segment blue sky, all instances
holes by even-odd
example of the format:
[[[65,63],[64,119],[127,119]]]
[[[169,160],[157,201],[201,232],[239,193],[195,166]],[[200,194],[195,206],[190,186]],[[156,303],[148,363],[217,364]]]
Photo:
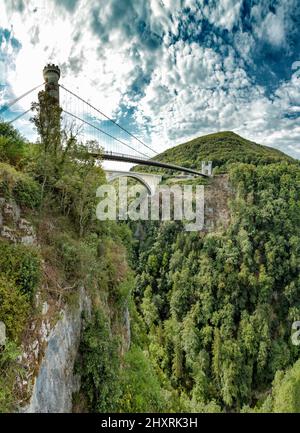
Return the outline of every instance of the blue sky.
[[[62,72],[61,82],[67,87],[74,90],[136,133],[158,151],[200,135],[223,130],[232,130],[245,137],[276,148],[296,157],[300,158],[300,2],[296,0],[275,1],[271,0],[110,0],[2,0],[0,7],[0,91],[1,105],[42,82],[41,68],[50,61],[60,65]],[[26,110],[31,102],[27,99],[14,108],[14,113],[6,112],[6,117],[13,116],[19,110]],[[31,132],[24,118],[17,124],[26,134]]]

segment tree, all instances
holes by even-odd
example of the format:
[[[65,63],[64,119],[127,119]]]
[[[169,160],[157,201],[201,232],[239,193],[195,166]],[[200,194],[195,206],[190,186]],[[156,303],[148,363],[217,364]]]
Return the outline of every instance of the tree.
[[[39,92],[39,102],[32,105],[35,115],[32,120],[36,127],[40,137],[40,144],[34,168],[35,174],[42,185],[42,197],[46,194],[55,195],[64,214],[72,217],[81,237],[89,225],[96,220],[96,207],[97,203],[96,188],[106,180],[103,171],[97,164],[95,159],[91,153],[97,147],[97,143],[92,141],[85,144],[78,142],[78,135],[80,130],[73,121],[61,128],[61,116],[62,110],[55,99],[46,92]],[[100,158],[101,150],[98,146],[97,152]]]
[[[32,103],[32,111],[36,113],[32,120],[38,132],[44,152],[48,154],[52,154],[54,158],[61,147],[61,140],[62,136],[61,129],[61,116],[62,110],[56,99],[47,92],[41,91],[39,94],[39,102]]]
[[[27,152],[26,151],[29,144],[26,141],[16,129],[10,124],[4,121],[0,121],[0,160],[8,163],[15,166],[19,166],[23,160],[26,156]]]
[[[76,367],[77,372],[81,375],[82,383],[82,389],[87,397],[90,411],[94,412],[112,412],[116,409],[116,405],[119,397],[120,391],[118,375],[119,375],[119,364],[116,340],[112,338],[108,324],[101,310],[97,310],[94,314],[91,320],[87,322],[81,340],[79,350],[80,358]]]

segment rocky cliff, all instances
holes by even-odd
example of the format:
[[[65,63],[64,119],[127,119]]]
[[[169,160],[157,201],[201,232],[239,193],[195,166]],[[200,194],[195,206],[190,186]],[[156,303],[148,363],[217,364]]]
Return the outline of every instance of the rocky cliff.
[[[72,412],[72,394],[80,385],[80,378],[74,376],[73,370],[79,344],[82,325],[82,315],[84,311],[89,315],[91,311],[91,301],[82,287],[74,305],[70,306],[66,305],[62,308],[56,303],[47,302],[40,290],[35,296],[35,308],[37,312],[31,320],[30,328],[24,336],[22,353],[19,360],[25,371],[17,383],[21,397],[20,412]],[[0,197],[0,238],[14,244],[34,245],[38,247],[37,239],[33,225],[23,217],[21,207],[14,201]],[[28,400],[27,404],[23,405]]]
[[[90,313],[91,309],[91,304],[86,292],[82,288],[77,305],[71,308],[67,308],[61,311],[61,317],[51,330],[48,336],[45,336],[44,340],[46,347],[33,387],[29,404],[20,410],[23,412],[41,412],[45,413],[50,412],[72,412],[72,398],[73,392],[78,391],[80,384],[80,378],[74,375],[74,365],[78,349],[82,324],[81,316],[83,311]]]

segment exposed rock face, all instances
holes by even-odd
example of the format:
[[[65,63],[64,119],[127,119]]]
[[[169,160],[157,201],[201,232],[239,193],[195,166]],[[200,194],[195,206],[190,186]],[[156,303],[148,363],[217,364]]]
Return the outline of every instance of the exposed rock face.
[[[91,306],[88,298],[83,290],[81,290],[77,308],[68,309],[62,312],[62,316],[46,338],[47,342],[47,346],[36,378],[34,384],[30,401],[28,405],[20,410],[22,412],[33,413],[35,412],[42,413],[72,412],[72,395],[77,389],[80,384],[77,377],[74,376],[73,370],[80,340],[80,336],[82,324],[81,315],[84,310],[90,313]]]
[[[217,230],[226,228],[230,222],[231,215],[228,201],[234,197],[234,191],[231,186],[229,181],[228,174],[219,174],[210,178],[208,183],[204,185],[204,226],[202,230],[205,233],[212,232]],[[180,185],[180,181],[187,179],[183,178],[177,177],[170,180],[172,184],[176,184]],[[135,235],[139,237],[139,225]]]
[[[72,395],[80,386],[80,378],[74,376],[73,369],[78,350],[82,325],[81,315],[84,310],[90,315],[91,303],[84,289],[80,289],[77,306],[66,307],[62,311],[60,304],[56,305],[54,301],[50,304],[43,299],[42,290],[37,293],[35,301],[36,311],[41,311],[32,320],[23,345],[23,352],[19,359],[24,371],[21,377],[17,377],[17,385],[20,391],[20,412],[72,412]],[[0,197],[0,239],[15,244],[34,245],[38,247],[37,239],[34,228],[22,215],[22,210],[16,202]],[[0,345],[5,343],[5,325],[0,321]],[[61,314],[59,320],[53,325],[57,314]],[[24,402],[28,402],[28,396],[30,396],[29,403],[24,406]]]
[[[5,324],[1,321],[0,322],[0,347],[5,345],[6,339],[6,328]]]
[[[130,320],[130,316],[128,307],[126,306],[124,313],[124,323],[125,339],[124,337],[125,342],[124,347],[125,345],[124,350],[127,351],[129,350],[131,342],[131,335]]]
[[[36,236],[33,228],[31,224],[25,219],[21,217],[21,210],[19,206],[12,200],[6,200],[2,197],[0,197],[0,236],[10,242],[15,243],[22,243],[28,245],[32,245],[36,243]]]
[[[89,317],[91,313],[91,301],[83,287],[79,292],[77,304],[70,306],[65,306],[65,301],[57,296],[51,297],[47,291],[47,287],[40,287],[34,298],[34,311],[22,340],[22,354],[19,358],[19,362],[22,367],[22,375],[16,375],[16,385],[18,392],[18,412],[29,413],[65,413],[72,412],[72,402],[73,393],[80,390],[80,377],[74,374],[74,366],[78,351],[83,323],[81,313],[86,312]],[[25,211],[13,201],[0,197],[0,239],[13,244],[21,244],[30,245],[40,248],[34,228],[24,217]],[[129,349],[131,337],[130,332],[130,320],[128,307],[125,306],[122,327],[122,352]],[[0,346],[5,343],[5,324],[0,321]]]
[[[227,227],[230,221],[230,210],[228,204],[228,200],[233,197],[233,191],[229,183],[228,175],[226,174],[213,177],[210,184],[205,186],[205,203],[204,218],[205,216],[204,231],[207,232],[211,232],[216,230],[220,227],[222,228]]]

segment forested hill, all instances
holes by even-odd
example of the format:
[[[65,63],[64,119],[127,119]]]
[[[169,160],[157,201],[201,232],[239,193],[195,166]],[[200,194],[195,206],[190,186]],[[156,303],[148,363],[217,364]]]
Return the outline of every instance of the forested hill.
[[[267,164],[276,162],[287,161],[291,162],[295,160],[291,157],[278,150],[248,140],[230,131],[225,131],[202,136],[185,143],[175,146],[156,156],[155,159],[160,161],[169,162],[188,167],[197,168],[201,168],[201,161],[213,161],[213,166],[225,168],[229,163],[238,162],[257,164]]]
[[[184,410],[205,411],[225,411],[300,412],[300,372],[300,347],[292,342],[293,324],[300,319],[300,282],[299,278],[300,248],[300,166],[285,162],[268,165],[237,163],[228,168],[228,177],[234,196],[229,203],[231,218],[227,228],[207,234],[200,232],[186,233],[182,226],[174,222],[165,222],[155,225],[147,221],[143,223],[143,240],[137,242],[137,257],[134,261],[137,278],[135,293],[136,302],[148,331],[150,359],[154,362],[155,369],[175,395],[179,394]]]
[[[187,233],[179,222],[143,223],[138,233],[144,234],[136,241],[136,258],[133,263],[136,276],[135,301],[147,330],[149,356],[158,375],[173,398],[168,400],[178,410],[179,401],[183,411],[268,412],[300,412],[300,347],[291,340],[294,323],[300,318],[300,283],[299,278],[300,248],[300,169],[299,162],[276,150],[246,140],[231,132],[223,132],[196,139],[168,150],[155,158],[186,166],[201,168],[201,161],[212,159],[216,174],[210,182],[222,177],[228,180],[233,195],[227,204],[230,214],[229,225],[212,233],[197,232]],[[219,172],[226,172],[226,176],[218,176]],[[210,188],[206,184],[205,195]]]

